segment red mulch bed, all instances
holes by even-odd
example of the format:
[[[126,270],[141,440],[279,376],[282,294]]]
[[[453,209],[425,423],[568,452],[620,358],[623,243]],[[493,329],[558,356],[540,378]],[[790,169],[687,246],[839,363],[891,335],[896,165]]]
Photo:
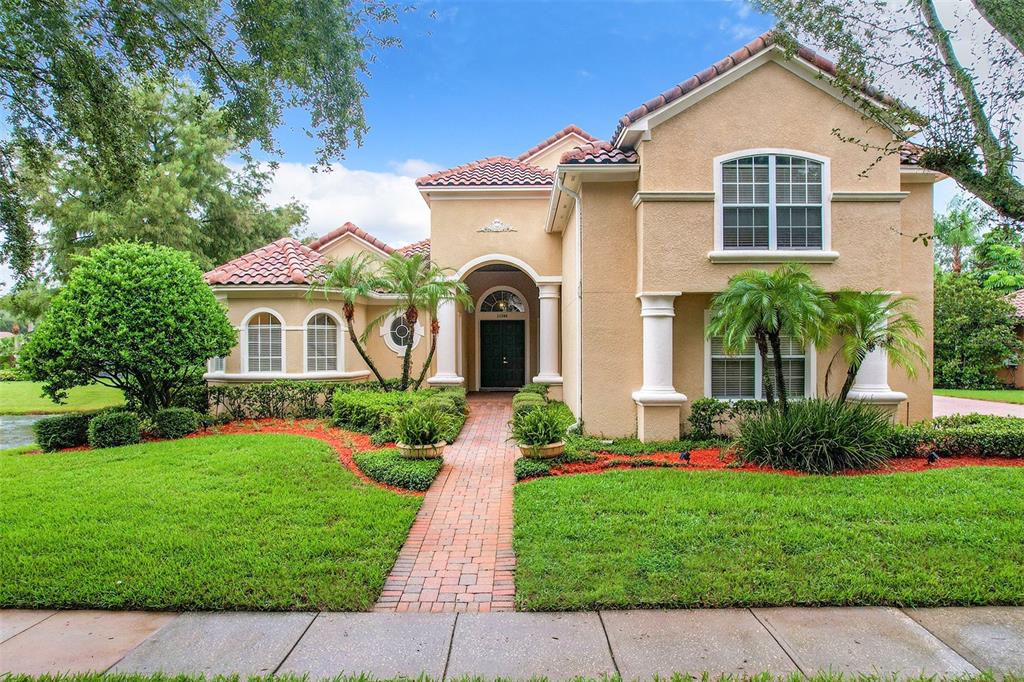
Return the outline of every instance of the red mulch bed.
[[[553,465],[550,474],[555,476],[601,472],[616,469],[650,468],[657,467],[702,471],[721,470],[761,473],[772,473],[796,476],[809,475],[793,469],[777,469],[750,464],[739,465],[731,453],[722,454],[720,448],[691,450],[689,463],[680,461],[678,452],[663,452],[630,456],[601,452],[592,453],[597,459],[592,462],[577,462]],[[852,470],[839,473],[851,476],[917,472],[935,469],[969,466],[993,466],[1024,467],[1024,458],[992,458],[969,457],[942,458],[934,464],[929,464],[925,457],[894,459],[881,468],[873,470]],[[649,460],[654,464],[633,465],[629,462],[638,460]]]

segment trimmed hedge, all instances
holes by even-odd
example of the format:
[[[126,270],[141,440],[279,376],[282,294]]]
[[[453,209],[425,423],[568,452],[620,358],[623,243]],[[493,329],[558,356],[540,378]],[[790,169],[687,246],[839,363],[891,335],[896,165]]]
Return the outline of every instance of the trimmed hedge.
[[[514,470],[515,478],[518,482],[524,479],[546,476],[550,475],[551,464],[547,461],[520,457],[514,461]]]
[[[89,423],[96,413],[72,413],[48,417],[40,420],[33,425],[36,441],[43,451],[50,452],[62,449],[86,445],[88,441]]]
[[[519,393],[535,393],[547,399],[550,386],[548,384],[534,383],[526,383],[519,391]]]
[[[355,390],[359,384],[343,384],[332,382],[278,380],[265,383],[208,386],[207,391],[211,408],[215,413],[227,415],[230,420],[273,418],[324,418],[330,416],[332,395],[339,390]]]
[[[138,416],[132,412],[120,410],[112,410],[95,415],[88,423],[88,442],[94,448],[108,448],[138,443],[140,439],[140,421]]]
[[[1024,457],[1024,418],[972,414],[940,417],[906,427],[895,427],[893,435],[896,456],[903,457],[921,456],[932,452],[941,457],[969,456],[974,457],[1004,457],[1015,458]]]
[[[181,438],[198,430],[200,425],[200,417],[194,410],[183,407],[176,407],[172,408],[166,408],[157,412],[154,421],[154,429],[157,436],[162,438],[171,439]]]
[[[533,392],[519,392],[513,396],[512,403],[512,409],[513,417],[519,417],[524,415],[529,412],[546,405],[547,401],[543,395]]]
[[[401,413],[415,405],[439,410],[453,417],[444,433],[444,440],[451,443],[458,436],[465,422],[467,406],[465,392],[461,387],[460,388],[428,389],[412,392],[391,391],[386,393],[365,390],[357,391],[338,391],[333,398],[333,423],[337,426],[351,430],[371,434],[371,441],[378,445],[396,440],[397,436],[394,430],[394,419]]]
[[[361,471],[374,481],[412,491],[426,491],[438,474],[443,464],[442,459],[405,459],[396,448],[383,450],[360,452],[354,454],[354,461]]]

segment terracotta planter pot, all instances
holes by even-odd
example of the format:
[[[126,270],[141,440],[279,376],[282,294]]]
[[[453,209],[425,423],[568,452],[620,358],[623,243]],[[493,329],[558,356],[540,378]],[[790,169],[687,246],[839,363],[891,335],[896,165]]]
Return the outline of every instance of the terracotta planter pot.
[[[443,441],[435,444],[425,445],[409,445],[399,442],[396,445],[403,457],[413,459],[423,459],[442,458],[447,443]]]
[[[559,442],[538,446],[519,445],[520,450],[524,457],[535,459],[551,459],[560,456],[564,451],[565,443]]]

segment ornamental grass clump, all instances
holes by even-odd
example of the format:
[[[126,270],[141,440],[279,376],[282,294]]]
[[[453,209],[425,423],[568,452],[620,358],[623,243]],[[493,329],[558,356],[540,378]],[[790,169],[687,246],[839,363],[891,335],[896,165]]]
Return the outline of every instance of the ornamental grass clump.
[[[399,442],[404,445],[419,446],[431,445],[443,442],[452,433],[453,427],[452,422],[454,417],[444,411],[436,405],[426,403],[407,410],[397,415],[394,420],[393,431]]]
[[[793,469],[814,474],[831,474],[846,470],[875,469],[885,464],[894,454],[891,416],[876,408],[862,403],[845,403],[822,399],[808,399],[791,403],[787,414],[773,408],[747,417],[740,421],[736,452],[738,461],[781,469]]]
[[[549,404],[524,413],[516,414],[511,423],[512,438],[521,446],[534,447],[547,445],[560,442],[564,436],[566,427],[561,410]]]

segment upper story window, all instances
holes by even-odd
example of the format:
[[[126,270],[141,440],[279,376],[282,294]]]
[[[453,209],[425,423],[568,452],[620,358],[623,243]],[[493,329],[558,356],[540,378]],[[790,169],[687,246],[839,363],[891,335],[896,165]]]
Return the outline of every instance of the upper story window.
[[[279,372],[283,370],[283,329],[281,321],[273,314],[269,312],[259,312],[250,317],[246,325],[247,361],[247,371],[254,372]]]
[[[723,161],[720,165],[720,248],[726,250],[820,250],[828,248],[827,216],[824,203],[826,197],[827,169],[824,161],[788,154],[763,153],[749,155]]]
[[[524,303],[520,296],[513,292],[506,290],[498,290],[487,295],[481,303],[479,308],[481,312],[496,312],[500,313],[509,312],[515,312],[522,313],[527,311]]]
[[[325,313],[318,313],[308,320],[306,330],[306,369],[311,372],[320,371],[336,371],[338,367],[338,324],[332,316]]]

